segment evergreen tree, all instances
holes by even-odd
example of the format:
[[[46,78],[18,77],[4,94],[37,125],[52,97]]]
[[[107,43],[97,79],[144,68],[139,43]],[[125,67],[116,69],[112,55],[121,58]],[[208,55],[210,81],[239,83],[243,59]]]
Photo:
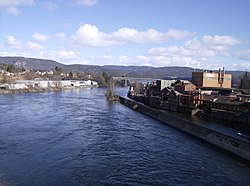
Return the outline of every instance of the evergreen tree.
[[[69,77],[73,78],[71,77],[73,77],[73,73],[71,71],[69,74]]]
[[[63,71],[61,67],[56,66],[55,69],[55,75],[61,75],[61,74]]]
[[[16,70],[14,66],[15,65],[10,64],[12,65],[8,65],[6,70],[8,71],[6,72],[13,73],[16,71]]]
[[[105,82],[108,82],[111,78],[111,76],[110,76],[105,72],[103,72],[102,75],[104,79]]]

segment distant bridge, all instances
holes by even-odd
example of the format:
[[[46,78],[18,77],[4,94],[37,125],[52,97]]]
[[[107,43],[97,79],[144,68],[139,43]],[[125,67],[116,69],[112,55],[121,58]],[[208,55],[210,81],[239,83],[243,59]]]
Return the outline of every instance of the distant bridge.
[[[139,80],[138,81],[142,80],[140,81],[146,80],[150,81],[158,79],[156,78],[144,78],[130,77],[112,77],[113,80],[121,80],[119,81],[124,80],[124,86],[128,86],[128,81],[134,80],[135,81]]]

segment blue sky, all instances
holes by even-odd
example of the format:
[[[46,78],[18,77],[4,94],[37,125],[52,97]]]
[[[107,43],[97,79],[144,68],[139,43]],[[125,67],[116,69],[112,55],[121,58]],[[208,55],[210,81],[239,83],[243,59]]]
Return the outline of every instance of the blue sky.
[[[66,64],[111,65],[120,65],[153,66],[157,67],[168,66],[186,66],[195,68],[216,69],[223,67],[229,70],[250,70],[250,0],[244,0],[121,0],[23,0],[0,0],[0,56],[19,56],[51,59]]]

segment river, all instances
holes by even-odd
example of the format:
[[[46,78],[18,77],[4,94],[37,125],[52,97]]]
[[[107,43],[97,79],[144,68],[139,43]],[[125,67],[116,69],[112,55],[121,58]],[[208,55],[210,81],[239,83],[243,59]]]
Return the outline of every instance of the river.
[[[10,95],[0,95],[0,185],[51,185],[55,186],[68,185],[234,185],[250,185],[250,165],[230,154],[196,138],[132,110],[118,103],[109,103],[104,96],[105,89],[99,88],[92,89],[77,89],[58,92],[30,93]],[[119,94],[126,94],[126,89],[118,89]]]

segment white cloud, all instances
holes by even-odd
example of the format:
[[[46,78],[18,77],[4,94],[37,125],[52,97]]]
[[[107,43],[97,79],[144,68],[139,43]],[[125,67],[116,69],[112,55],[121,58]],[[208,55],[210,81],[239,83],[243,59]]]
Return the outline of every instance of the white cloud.
[[[139,31],[133,28],[128,28],[124,27],[119,29],[117,29],[119,30],[112,33],[113,37],[119,41],[120,40],[125,42],[142,43],[158,43],[168,39],[182,39],[186,37],[192,36],[196,33],[186,31],[170,29],[168,32],[164,32],[162,33],[154,29],[149,29],[146,31]]]
[[[134,65],[135,59],[132,58],[125,55],[120,55],[116,57],[115,57],[113,61],[108,61],[105,63],[112,65],[121,65],[125,66]]]
[[[195,34],[192,32],[177,30],[170,30],[166,33],[162,33],[158,31],[153,29],[149,29],[146,31],[139,31],[133,28],[128,28],[124,27],[117,30],[110,34],[99,31],[99,29],[94,25],[84,24],[77,30],[76,34],[72,36],[72,39],[73,43],[79,46],[92,47],[104,47],[122,45],[128,43],[136,43],[140,44],[145,43],[159,43],[164,41],[168,39],[182,39],[189,36],[193,36]]]
[[[201,44],[198,40],[190,40],[185,43],[184,46],[179,47],[177,46],[162,47],[156,48],[152,48],[149,50],[149,54],[151,55],[158,56],[177,56],[190,57],[194,56],[199,57],[207,57],[216,55],[216,52],[213,51],[208,49]]]
[[[94,61],[89,60],[82,60],[78,62],[81,64],[90,65],[96,64],[92,62]]]
[[[119,55],[118,58],[120,60],[127,60],[129,58],[125,55]]]
[[[247,62],[243,63],[236,63],[232,64],[230,69],[234,70],[249,71],[250,69],[250,62]]]
[[[240,43],[240,40],[232,36],[207,36],[209,35],[202,37],[202,41],[201,41],[197,38],[195,38],[186,42],[185,42],[183,46],[174,46],[164,47],[152,48],[148,51],[150,55],[159,56],[173,56],[194,57],[212,57],[216,55],[230,56],[231,55],[230,51],[230,47]]]
[[[18,56],[27,57],[35,57],[31,55],[26,53],[27,52],[22,52],[18,51],[17,53],[17,51],[13,52],[0,51],[0,56],[14,56],[12,57],[16,56],[20,57]]]
[[[109,55],[103,55],[102,57],[105,59],[111,59],[113,57]]]
[[[247,50],[240,51],[239,54],[238,54],[241,59],[245,60],[250,61],[250,49],[245,49]]]
[[[155,64],[161,64],[165,61],[169,65],[176,63],[176,65],[181,66],[181,65],[199,68],[204,68],[213,69],[221,66],[224,62],[214,60],[215,56],[221,57],[231,57],[233,53],[232,52],[231,47],[240,43],[240,40],[232,36],[218,36],[211,37],[213,36],[205,36],[200,40],[197,38],[187,41],[181,46],[174,46],[150,48],[148,52],[151,57],[150,57],[153,61],[150,63]],[[245,59],[250,58],[250,50],[239,53],[240,57]],[[225,66],[229,66],[232,68],[229,63]],[[157,58],[161,59],[160,62]]]
[[[33,5],[35,4],[34,0],[1,0],[0,3],[0,11],[3,11],[9,14],[11,14],[17,16],[21,14],[21,13],[17,8],[17,7],[22,6],[24,6],[29,5],[27,6]]]
[[[53,2],[49,1],[48,1],[43,4],[46,10],[50,11],[48,12],[53,12],[57,10],[58,9],[58,5]]]
[[[144,32],[141,32],[133,28],[127,28],[126,27],[118,29],[118,31],[113,32],[111,37],[118,41],[116,42],[125,43],[129,43],[127,42],[136,43],[148,43],[152,42],[155,43],[160,42],[163,40],[164,34],[161,33],[153,29],[150,29]]]
[[[121,28],[111,34],[111,37],[118,42],[131,43],[159,43],[169,39],[182,39],[186,37],[192,36],[196,33],[186,31],[170,29],[168,32],[164,32],[162,33],[154,29],[149,29],[146,31],[139,31],[133,28],[128,28],[124,27],[122,28]]]
[[[82,6],[92,6],[97,4],[99,2],[96,0],[75,0],[76,4]]]
[[[12,52],[0,51],[0,56],[17,56],[17,53],[16,52]]]
[[[184,31],[180,30],[170,29],[167,33],[166,35],[170,38],[175,39],[182,39],[190,36],[194,36],[195,34],[195,32]]]
[[[156,67],[169,66],[186,66],[191,67],[196,66],[198,69],[201,65],[201,61],[195,60],[190,57],[175,57],[155,56],[150,56],[140,55],[135,57],[131,57],[124,55],[119,55],[116,57],[109,58],[97,57],[90,57],[89,59],[85,59],[85,61],[91,61],[91,64],[102,65],[120,65],[127,66],[131,65],[142,66],[152,66]]]
[[[246,62],[248,63],[244,63],[240,64],[241,68],[245,70],[250,70],[250,62]]]
[[[59,51],[58,50],[57,55],[59,58],[60,59],[67,61],[68,60],[73,60],[78,58],[78,57],[75,53],[74,51],[70,51],[62,50],[64,51]]]
[[[149,61],[152,66],[160,67],[165,66],[178,66],[195,67],[200,68],[200,61],[196,60],[192,59],[194,58],[188,57],[172,56],[173,57],[157,56],[152,56]]]
[[[3,7],[13,6],[26,5],[33,5],[34,3],[34,1],[32,0],[1,0],[0,2],[0,6]]]
[[[34,50],[42,50],[45,48],[41,45],[36,43],[30,42],[28,42],[28,48]]]
[[[162,56],[151,56],[150,59],[150,65],[158,67],[161,66],[166,66],[171,64],[171,59],[170,57]]]
[[[149,60],[149,57],[141,55],[139,56],[137,56],[136,59],[147,61]]]
[[[74,44],[82,46],[98,47],[102,47],[115,45],[119,44],[111,39],[108,35],[104,33],[99,31],[99,30],[96,26],[87,24],[85,24],[79,28],[74,36],[72,36],[73,42]]]
[[[24,49],[38,50],[42,50],[45,48],[41,45],[33,42],[27,42],[27,44],[22,44],[20,40],[11,35],[7,35],[9,36],[5,36],[5,44],[7,47],[8,48],[13,49],[26,50]]]
[[[60,33],[56,33],[55,36],[56,37],[62,40],[66,40],[66,34],[63,32],[58,32]]]
[[[32,37],[34,40],[41,41],[45,41],[49,39],[49,36],[45,34],[35,33],[34,33]]]
[[[11,35],[9,35],[5,37],[5,45],[10,48],[15,49],[20,49],[21,47],[21,41],[13,36]]]
[[[221,35],[209,36],[211,35],[207,35],[202,38],[203,43],[209,48],[213,50],[222,51],[228,50],[230,47],[236,45],[240,43],[240,40],[232,36],[225,35],[219,36]]]
[[[135,60],[136,64],[139,64],[143,66],[149,66],[150,65],[149,60],[150,58],[146,56],[140,55],[138,56],[137,56]]]
[[[55,60],[58,62],[66,64],[77,64],[82,60],[79,57],[74,51],[70,50],[61,50],[57,51],[42,51],[40,52],[40,56],[38,57],[43,58]]]
[[[11,14],[17,16],[21,15],[21,12],[15,7],[7,7],[6,9],[5,7],[5,12],[9,14]]]
[[[198,69],[201,65],[200,61],[192,59],[191,57],[178,57],[154,56],[149,56],[141,55],[134,57],[129,57],[125,55],[119,55],[119,56],[109,59],[105,61],[105,64],[112,64],[128,66],[130,65],[143,66],[152,66],[156,67],[171,66],[186,66],[191,67],[196,66]],[[99,58],[94,58],[96,59],[92,59],[92,62],[95,64],[101,63]]]
[[[127,66],[131,65],[142,66],[152,66],[156,67],[173,66],[183,66],[196,68],[211,69],[211,70],[220,68],[220,67],[224,66],[228,69],[240,69],[242,70],[249,69],[250,63],[243,63],[231,64],[229,63],[225,64],[225,62],[214,58],[209,58],[203,57],[197,58],[190,56],[157,56],[143,55],[139,55],[135,57],[131,57],[126,55],[122,55],[114,56],[104,54],[99,56],[87,56],[83,57],[80,53],[75,53],[75,51],[69,50],[62,50],[58,51],[44,51],[40,52],[40,57],[45,58],[52,59],[65,64],[78,64],[101,65],[120,65]]]

